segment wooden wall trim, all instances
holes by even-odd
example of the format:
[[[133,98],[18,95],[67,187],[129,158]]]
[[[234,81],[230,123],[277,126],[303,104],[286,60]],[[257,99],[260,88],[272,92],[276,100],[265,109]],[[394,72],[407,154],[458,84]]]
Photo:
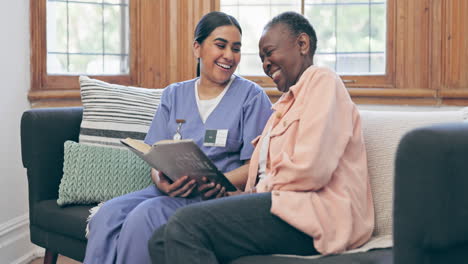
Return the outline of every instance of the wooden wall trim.
[[[169,69],[168,71],[169,51],[171,43],[166,40],[171,38],[169,33],[170,15],[167,11],[169,7],[168,0],[136,0],[138,19],[134,22],[137,23],[138,37],[135,39],[137,48],[135,52],[138,62],[139,68],[137,85],[141,87],[152,88],[157,88],[164,87],[170,83]]]
[[[418,87],[426,89],[430,88],[428,79],[429,73],[429,37],[429,23],[430,19],[429,12],[430,0],[406,1],[408,0],[397,0],[396,13],[395,17],[397,25],[397,33],[395,41],[396,49],[396,88],[414,87]]]
[[[444,98],[468,98],[468,87],[464,88],[466,89],[446,89],[440,90],[439,95],[439,97]]]
[[[423,89],[399,89],[365,88],[347,88],[351,96],[370,97],[402,97],[409,98],[407,97],[418,98],[434,98],[437,96],[437,92],[433,90]]]
[[[45,91],[30,91],[28,94],[28,99],[31,101],[49,100],[70,99],[80,99],[80,91],[78,90],[49,90]]]
[[[40,90],[43,88],[43,80],[45,76],[45,72],[42,69],[46,68],[46,59],[44,56],[46,53],[46,18],[44,15],[46,12],[46,1],[30,0],[30,42],[31,64],[30,68],[31,76],[31,90],[35,89]]]

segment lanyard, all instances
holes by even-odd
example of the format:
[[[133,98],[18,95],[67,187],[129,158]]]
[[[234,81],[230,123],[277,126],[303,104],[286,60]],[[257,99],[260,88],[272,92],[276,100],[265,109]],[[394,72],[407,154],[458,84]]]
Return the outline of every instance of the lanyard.
[[[185,121],[184,119],[176,119],[176,123],[178,124],[176,131],[173,137],[174,140],[178,140],[182,139],[181,130],[180,132],[182,124],[186,122]]]

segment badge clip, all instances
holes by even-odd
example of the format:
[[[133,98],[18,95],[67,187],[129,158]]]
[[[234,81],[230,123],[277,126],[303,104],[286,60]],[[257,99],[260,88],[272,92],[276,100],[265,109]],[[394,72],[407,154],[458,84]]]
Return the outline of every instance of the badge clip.
[[[182,139],[182,136],[180,131],[181,129],[182,124],[186,122],[185,121],[184,119],[176,119],[176,123],[178,124],[176,131],[173,137],[174,140],[178,140]]]

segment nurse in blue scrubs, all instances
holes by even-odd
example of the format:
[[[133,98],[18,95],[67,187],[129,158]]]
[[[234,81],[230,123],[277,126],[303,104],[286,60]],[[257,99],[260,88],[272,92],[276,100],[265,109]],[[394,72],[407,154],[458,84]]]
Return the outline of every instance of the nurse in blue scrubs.
[[[247,179],[242,175],[247,175],[248,163],[253,151],[252,140],[260,134],[271,113],[271,103],[259,85],[233,74],[240,60],[241,38],[242,31],[235,17],[219,12],[210,12],[197,23],[193,47],[194,54],[198,60],[198,77],[192,80],[172,84],[165,88],[161,101],[145,140],[148,145],[164,139],[192,139],[230,180],[238,189],[243,189]],[[151,176],[155,184],[145,189],[115,198],[106,202],[89,223],[90,230],[84,263],[88,264],[95,263],[103,264],[110,263],[151,263],[147,243],[154,231],[161,225],[167,222],[168,218],[179,208],[194,203],[223,196],[225,191],[223,187],[208,182],[202,186],[184,177],[172,183],[165,175],[152,169]]]

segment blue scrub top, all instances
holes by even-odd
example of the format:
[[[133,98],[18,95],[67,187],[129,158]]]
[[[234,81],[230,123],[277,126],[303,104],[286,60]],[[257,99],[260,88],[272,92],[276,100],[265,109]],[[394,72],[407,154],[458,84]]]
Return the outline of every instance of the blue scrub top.
[[[208,117],[205,123],[201,119],[196,101],[194,85],[198,78],[170,85],[164,89],[161,101],[144,142],[151,145],[160,140],[172,139],[178,126],[175,119],[184,119],[185,123],[181,127],[182,139],[193,139],[195,142],[223,173],[231,171],[243,165],[245,160],[250,159],[254,148],[251,142],[254,138],[261,134],[266,123],[272,112],[270,100],[261,87],[254,83],[236,75],[234,80],[224,96],[214,110]],[[228,129],[228,135],[225,147],[203,146],[204,139],[206,130],[217,130],[219,129]]]

